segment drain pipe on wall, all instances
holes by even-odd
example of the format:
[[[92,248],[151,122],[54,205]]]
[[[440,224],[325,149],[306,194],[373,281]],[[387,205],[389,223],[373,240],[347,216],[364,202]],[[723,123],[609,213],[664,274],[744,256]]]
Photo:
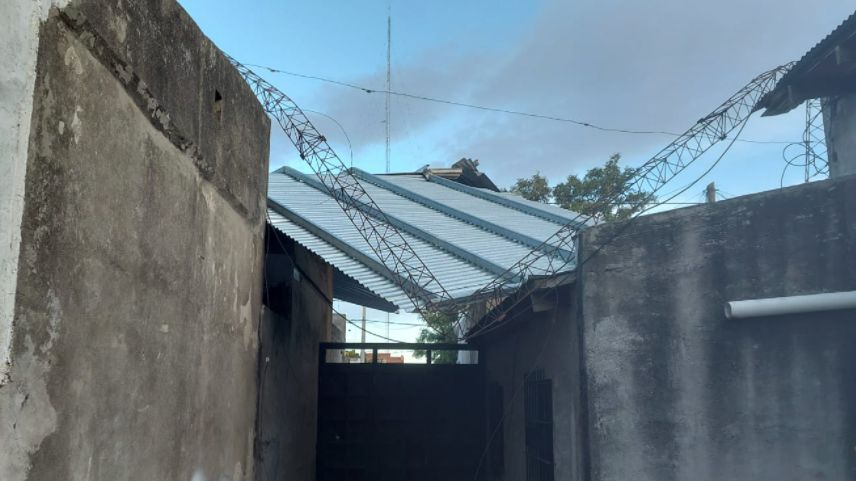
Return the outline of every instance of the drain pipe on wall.
[[[725,303],[725,315],[727,319],[738,319],[767,316],[783,315],[847,309],[856,309],[856,291],[847,291],[845,292],[837,292],[772,298],[732,301]]]

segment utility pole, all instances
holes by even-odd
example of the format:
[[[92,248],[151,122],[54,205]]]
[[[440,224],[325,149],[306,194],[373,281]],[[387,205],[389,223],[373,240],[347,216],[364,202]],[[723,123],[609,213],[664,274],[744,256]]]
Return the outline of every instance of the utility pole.
[[[366,307],[362,305],[361,338],[361,343],[365,345],[366,339]],[[363,363],[367,362],[366,361],[365,353],[365,349],[363,348],[360,353],[360,356]]]
[[[712,203],[716,202],[716,189],[715,184],[716,183],[712,182],[706,186],[706,202],[708,203]]]

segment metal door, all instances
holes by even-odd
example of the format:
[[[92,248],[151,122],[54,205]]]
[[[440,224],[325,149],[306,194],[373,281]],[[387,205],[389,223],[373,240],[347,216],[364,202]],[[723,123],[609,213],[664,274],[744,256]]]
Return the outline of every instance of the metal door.
[[[319,367],[319,395],[317,453],[317,481],[472,481],[485,445],[484,374],[481,364],[387,364],[378,362],[378,349],[391,349],[389,344],[324,343],[321,347],[321,363]],[[374,354],[368,363],[345,363],[327,361],[340,356],[330,356],[327,352],[342,349],[368,350]],[[409,345],[394,345],[395,349],[429,349],[476,350],[462,345]]]

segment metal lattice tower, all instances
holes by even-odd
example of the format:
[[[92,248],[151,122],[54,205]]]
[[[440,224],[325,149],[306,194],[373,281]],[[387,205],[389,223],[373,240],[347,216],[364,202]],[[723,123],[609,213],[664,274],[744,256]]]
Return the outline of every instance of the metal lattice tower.
[[[436,303],[447,303],[453,299],[408,243],[399,230],[394,227],[365,189],[351,173],[326,140],[318,131],[292,99],[239,62],[227,55],[229,60],[247,82],[262,104],[265,111],[274,118],[296,148],[301,158],[305,161],[359,232],[381,263],[393,273],[399,287],[403,290],[419,309],[429,309]],[[270,205],[275,210],[281,206]]]
[[[688,167],[718,142],[726,139],[728,135],[742,124],[755,112],[758,101],[774,88],[781,76],[793,66],[792,62],[760,74],[719,106],[637,169],[636,174],[625,190],[612,197],[600,200],[605,206],[614,203],[620,194],[643,194],[639,207],[644,207],[662,187]],[[506,273],[476,292],[475,298],[488,299],[487,306],[497,306],[507,294],[509,281],[516,278],[524,279],[534,275],[549,275],[566,270],[570,263],[555,255],[560,249],[577,253],[576,238],[580,224],[590,222],[590,218],[579,214],[579,219],[566,224],[542,244],[543,249],[535,249],[509,269]],[[483,332],[495,323],[500,322],[505,313],[495,309],[489,309],[476,332]],[[585,261],[577,259],[578,263]]]
[[[783,183],[785,173],[789,167],[801,167],[803,171],[804,183],[819,177],[827,177],[829,173],[826,143],[823,120],[821,99],[810,99],[805,102],[805,125],[802,142],[797,142],[787,145],[783,151],[783,157],[786,163],[782,176],[781,182]]]

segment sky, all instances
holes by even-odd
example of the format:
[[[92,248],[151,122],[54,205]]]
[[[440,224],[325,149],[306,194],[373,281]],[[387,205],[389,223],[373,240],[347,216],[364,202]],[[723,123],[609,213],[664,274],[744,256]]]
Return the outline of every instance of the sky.
[[[592,0],[455,0],[275,1],[179,0],[203,30],[219,47],[240,61],[380,89],[386,87],[387,13],[392,17],[391,90],[453,101],[573,119],[614,128],[683,132],[760,73],[801,56],[853,12],[853,0],[650,0],[644,1]],[[621,153],[624,166],[643,164],[671,140],[669,136],[607,133],[566,123],[478,110],[393,96],[390,105],[391,171],[413,171],[427,164],[445,167],[463,157],[474,158],[498,186],[509,186],[518,178],[540,172],[554,184],[605,162],[612,153]],[[385,96],[313,80],[255,69],[305,109],[345,162],[372,172],[383,172],[385,164]],[[674,200],[697,203],[707,182],[714,182],[724,198],[802,182],[802,171],[792,168],[784,173],[783,145],[736,142],[705,180]],[[740,136],[744,139],[781,142],[801,140],[805,111],[798,108],[785,116],[767,117],[753,116]],[[286,164],[307,172],[287,138],[274,127],[271,137],[271,170]],[[680,189],[711,164],[722,151],[722,145],[707,154],[669,189]],[[391,325],[390,338],[395,332],[411,341],[417,328]],[[359,317],[353,307],[343,306],[350,318]],[[386,320],[385,314],[374,312],[370,318]]]

